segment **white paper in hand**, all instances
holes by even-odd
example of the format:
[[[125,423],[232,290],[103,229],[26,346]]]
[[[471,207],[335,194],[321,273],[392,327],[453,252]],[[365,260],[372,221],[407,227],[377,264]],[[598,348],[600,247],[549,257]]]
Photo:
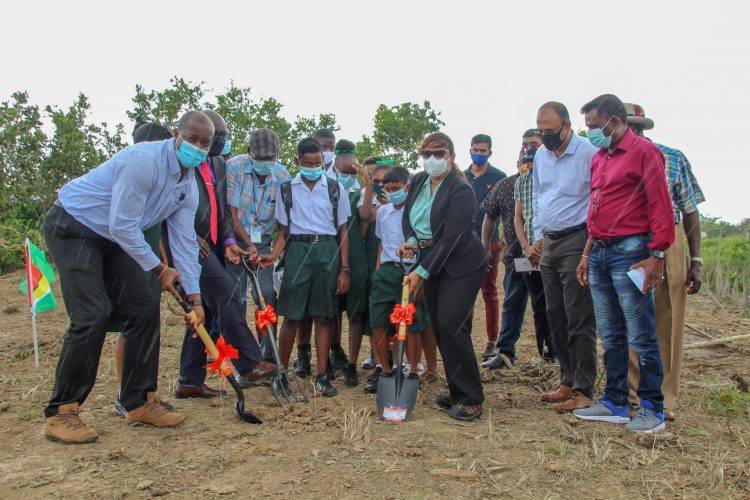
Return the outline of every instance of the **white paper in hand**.
[[[627,272],[627,274],[637,287],[639,291],[642,291],[645,282],[646,276],[645,270],[640,267],[638,268],[632,269]]]
[[[528,258],[522,257],[524,258],[514,258],[514,264],[516,272],[530,272],[534,271],[538,272],[540,267],[532,265]]]

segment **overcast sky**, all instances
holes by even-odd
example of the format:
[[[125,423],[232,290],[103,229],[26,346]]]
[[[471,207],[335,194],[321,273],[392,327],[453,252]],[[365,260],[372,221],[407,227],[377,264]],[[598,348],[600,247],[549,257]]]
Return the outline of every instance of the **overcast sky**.
[[[253,88],[254,94],[278,98],[287,117],[333,112],[342,128],[338,136],[354,139],[372,131],[372,117],[377,106],[429,100],[441,116],[458,149],[460,164],[467,165],[470,137],[478,132],[490,134],[495,142],[493,164],[508,172],[513,172],[523,130],[534,126],[538,105],[553,99],[568,105],[576,129],[585,125],[578,111],[585,102],[603,93],[614,93],[624,100],[641,104],[657,124],[649,136],[656,141],[682,150],[690,160],[707,199],[700,211],[735,222],[750,215],[750,163],[741,151],[748,147],[747,95],[750,88],[750,1],[707,0],[602,2],[398,1],[269,1],[265,2],[165,1],[44,1],[2,2],[0,40],[0,99],[7,100],[14,90],[28,90],[34,103],[70,106],[79,91],[91,98],[93,120],[126,123],[136,82],[150,89],[163,89],[174,74],[221,92],[230,81]]]

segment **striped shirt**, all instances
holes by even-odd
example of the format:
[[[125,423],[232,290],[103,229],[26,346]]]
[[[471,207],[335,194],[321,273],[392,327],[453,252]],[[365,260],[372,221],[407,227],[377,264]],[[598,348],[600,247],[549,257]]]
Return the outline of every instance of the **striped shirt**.
[[[520,175],[516,180],[514,188],[514,201],[520,201],[522,208],[522,216],[524,220],[524,232],[529,244],[535,243],[535,236],[533,226],[533,206],[532,202],[533,186],[533,177],[530,169],[525,173]]]
[[[682,218],[682,214],[694,213],[698,209],[698,205],[706,200],[703,193],[694,176],[689,162],[682,152],[657,143],[653,143],[660,149],[664,157],[665,163],[665,172],[675,220],[675,224],[679,224]]]

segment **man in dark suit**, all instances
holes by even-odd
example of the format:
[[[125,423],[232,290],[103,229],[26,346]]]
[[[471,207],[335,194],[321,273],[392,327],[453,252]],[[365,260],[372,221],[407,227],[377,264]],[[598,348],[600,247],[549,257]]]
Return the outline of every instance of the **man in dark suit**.
[[[223,266],[224,259],[237,263],[241,257],[250,255],[236,244],[232,228],[231,215],[228,209],[226,194],[226,164],[221,154],[228,133],[225,121],[220,115],[212,111],[205,111],[215,125],[215,135],[206,160],[197,169],[196,181],[198,186],[199,200],[194,226],[200,249],[199,255],[201,267],[200,282],[206,314],[206,325],[219,326],[212,329],[212,336],[218,337],[218,332],[222,332],[227,342],[239,350],[239,357],[235,362],[236,367],[243,376],[246,384],[267,377],[276,371],[276,365],[263,361],[257,342],[247,324],[244,307],[239,296],[235,291],[234,281]],[[205,385],[205,372],[206,356],[205,349],[200,339],[194,337],[191,330],[186,329],[181,353],[179,381],[175,388],[175,396],[180,399],[193,397],[212,398],[224,394],[223,390],[215,390]]]

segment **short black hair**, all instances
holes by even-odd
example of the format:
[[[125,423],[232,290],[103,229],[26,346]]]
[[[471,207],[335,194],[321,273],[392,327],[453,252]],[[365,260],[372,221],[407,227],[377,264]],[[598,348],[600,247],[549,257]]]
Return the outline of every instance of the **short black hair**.
[[[471,140],[471,145],[482,143],[487,143],[488,145],[488,149],[492,151],[492,140],[490,136],[485,134],[476,134]]]
[[[385,175],[383,179],[383,184],[392,183],[401,183],[405,185],[409,184],[410,176],[409,171],[405,168],[401,166],[396,165],[389,168]]]
[[[561,103],[556,101],[551,101],[542,105],[539,110],[550,109],[557,114],[560,119],[564,122],[570,120],[570,116],[567,107]]]
[[[524,138],[538,136],[540,135],[539,130],[536,128],[531,128],[533,129],[529,129],[525,132],[524,133],[522,137]]]
[[[356,145],[352,141],[345,139],[341,139],[336,142],[334,150],[338,151],[347,152],[352,152],[356,150]]]
[[[322,128],[315,131],[312,137],[317,140],[324,139],[333,139],[335,142],[335,135],[332,130],[331,130],[327,128]]]
[[[314,137],[308,137],[303,139],[298,143],[297,150],[297,154],[298,158],[302,158],[305,154],[310,153],[320,153],[322,149],[320,144]]]
[[[363,165],[368,165],[377,164],[378,161],[381,161],[381,157],[377,156],[370,156],[364,160]]]
[[[599,115],[606,118],[617,117],[624,123],[627,123],[627,111],[622,101],[616,96],[612,94],[603,94],[587,103],[581,108],[580,113],[585,114],[595,109]]]
[[[137,123],[132,135],[135,144],[145,142],[160,141],[172,138],[172,135],[168,129],[158,123],[150,122],[137,122]]]

